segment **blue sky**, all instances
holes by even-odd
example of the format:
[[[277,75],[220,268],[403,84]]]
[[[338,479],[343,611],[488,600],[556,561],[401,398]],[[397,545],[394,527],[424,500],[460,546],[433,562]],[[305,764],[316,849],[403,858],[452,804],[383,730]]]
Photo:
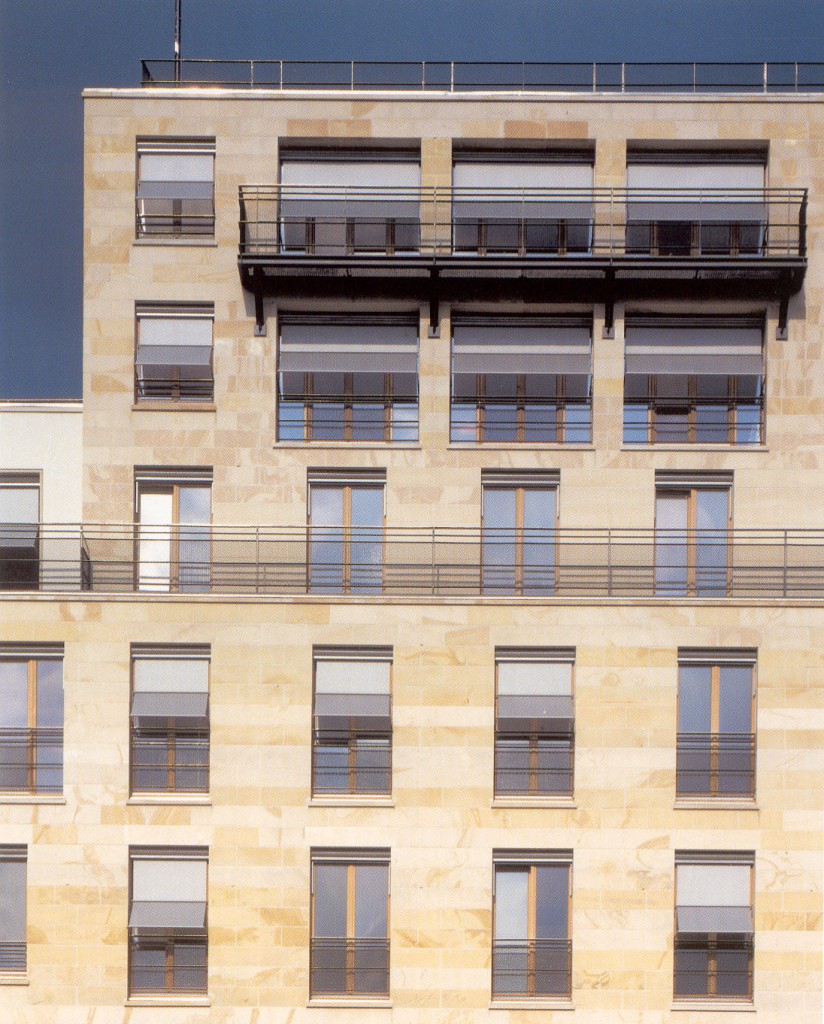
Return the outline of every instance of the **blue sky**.
[[[77,397],[81,394],[82,269],[82,88],[86,86],[133,86],[139,84],[140,58],[172,56],[174,0],[0,0],[0,398]],[[183,53],[184,57],[399,60],[665,61],[824,60],[824,0],[422,0],[183,0]]]

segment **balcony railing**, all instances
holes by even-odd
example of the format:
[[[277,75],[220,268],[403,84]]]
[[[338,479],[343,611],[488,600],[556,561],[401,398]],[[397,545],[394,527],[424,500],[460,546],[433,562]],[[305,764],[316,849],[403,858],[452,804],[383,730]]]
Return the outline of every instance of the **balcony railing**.
[[[676,934],[674,954],[674,993],[676,998],[695,999],[732,999],[751,1000],[753,992],[753,945],[750,937],[722,936],[686,937]]]
[[[248,184],[240,186],[240,258],[249,261],[276,258],[428,257],[616,259],[695,259],[708,260],[806,256],[806,189],[683,189],[465,188],[437,187],[413,189]]]
[[[571,795],[573,790],[574,739],[571,733],[565,735],[534,737],[496,738],[494,751],[495,767],[495,795]]]
[[[63,729],[58,727],[42,727],[38,728],[0,728],[0,792],[55,794],[63,793]]]
[[[26,942],[14,942],[0,941],[0,973],[22,973],[26,971],[27,965],[27,947]]]
[[[352,735],[346,738],[315,731],[313,738],[313,752],[312,779],[313,793],[317,795],[382,795],[391,793],[391,735],[377,733]]]
[[[222,60],[188,59],[145,59],[141,62],[143,86],[202,86],[269,89],[391,90],[458,92],[489,91],[604,93],[783,93],[824,91],[824,62],[757,62],[721,63],[697,62],[510,62],[422,61],[388,62],[353,61]]]
[[[389,940],[384,938],[328,938],[316,937],[311,940],[310,961],[310,991],[312,996],[348,995],[353,996],[389,996]]]
[[[678,796],[753,797],[755,789],[755,736],[751,734],[713,734],[679,733],[677,737],[676,771]]]
[[[161,730],[133,729],[131,741],[131,792],[209,792],[209,731]]]
[[[132,929],[129,947],[129,995],[143,995],[168,993],[181,994],[205,993],[207,989],[207,939],[205,935],[189,934],[171,931],[148,931],[144,929]]]
[[[492,998],[512,996],[521,997],[538,997],[556,995],[569,995],[571,991],[571,941],[566,939],[536,939],[532,940],[497,940],[493,942],[492,961]]]
[[[400,598],[486,596],[655,598],[739,598],[824,599],[824,530],[736,530],[698,533],[621,528],[485,531],[468,528],[399,528],[385,529],[281,527],[197,527],[197,540],[189,543],[187,528],[152,528],[153,543],[165,538],[177,557],[163,556],[154,545],[148,562],[140,562],[140,528],[130,524],[43,525],[39,558],[33,558],[31,591],[162,594],[174,591],[219,594],[396,596]],[[317,552],[350,551],[349,561],[320,561]],[[0,591],[20,592],[16,579],[8,585],[0,575]],[[484,550],[494,553],[494,564],[484,566]],[[511,565],[502,561],[509,550],[515,551]]]

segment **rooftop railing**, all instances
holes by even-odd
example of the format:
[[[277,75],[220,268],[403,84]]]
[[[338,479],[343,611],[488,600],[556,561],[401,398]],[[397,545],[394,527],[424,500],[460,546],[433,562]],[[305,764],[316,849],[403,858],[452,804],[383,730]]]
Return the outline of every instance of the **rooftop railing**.
[[[38,552],[17,554],[31,563],[28,573],[8,573],[0,561],[0,591],[11,592],[188,594],[301,596],[310,595],[390,596],[407,599],[469,596],[554,598],[706,598],[712,600],[766,598],[823,600],[824,596],[824,530],[659,531],[640,529],[481,530],[468,528],[208,527],[153,527],[143,531],[131,524],[43,525]]]
[[[188,59],[142,59],[142,85],[149,87],[218,87],[286,90],[409,91],[461,93],[466,92],[558,92],[620,94],[645,93],[705,94],[720,93],[812,93],[824,91],[824,62],[594,62],[352,61],[224,60]]]
[[[537,188],[455,189],[448,187],[409,189],[316,186],[242,185],[240,189],[240,259],[378,257],[452,256],[522,258],[568,257],[572,259],[629,257],[725,259],[733,258],[806,257],[806,189],[699,189]]]

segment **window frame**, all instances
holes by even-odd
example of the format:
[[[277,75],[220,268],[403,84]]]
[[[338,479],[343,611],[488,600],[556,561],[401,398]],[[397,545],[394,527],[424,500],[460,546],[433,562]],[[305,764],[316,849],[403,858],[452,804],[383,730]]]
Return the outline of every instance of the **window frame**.
[[[756,713],[757,709],[757,651],[752,649],[724,650],[680,648],[678,654],[678,682],[676,712],[677,731],[676,738],[676,799],[681,800],[704,800],[717,801],[740,800],[753,801],[756,793],[757,741]],[[749,763],[748,774],[751,781],[747,792],[729,792],[720,787],[725,772],[721,764],[723,736],[739,736],[739,734],[720,731],[720,674],[723,667],[748,669],[750,673],[750,701],[749,706],[750,728],[748,735]],[[683,791],[680,787],[681,776],[689,769],[679,768],[679,761],[693,752],[704,753],[702,743],[691,741],[687,737],[703,735],[695,733],[685,733],[680,730],[680,713],[682,697],[681,668],[702,667],[710,669],[710,732],[706,738],[709,750],[708,789]],[[733,752],[742,753],[745,741],[733,746]]]
[[[134,345],[134,404],[139,405],[152,404],[190,406],[200,403],[211,404],[214,400],[214,328],[215,316],[214,303],[177,303],[135,302]],[[210,322],[211,328],[209,364],[189,364],[183,363],[153,364],[140,362],[142,323],[152,320],[169,320]],[[166,365],[170,373],[169,379],[149,378],[148,386],[152,393],[146,393],[147,385],[145,377],[141,378],[141,368],[145,365]],[[181,368],[188,365],[198,366],[208,370],[208,374],[198,378],[188,378],[181,376]]]
[[[129,846],[129,878],[128,899],[129,913],[128,936],[128,970],[127,979],[129,1000],[155,999],[159,996],[171,996],[175,998],[198,998],[208,994],[208,931],[209,847],[143,846]],[[134,907],[134,866],[137,860],[205,863],[205,884],[204,923],[202,927],[148,926],[136,926],[131,923]],[[164,957],[163,987],[136,987],[135,982],[136,971],[153,969],[135,963],[135,955],[142,950],[153,952],[163,949]],[[203,969],[204,986],[177,988],[175,970]],[[203,964],[176,964],[177,946],[184,948],[198,948],[204,951]],[[148,903],[158,903],[164,901],[153,900]]]
[[[0,663],[23,663],[26,667],[27,690],[26,707],[26,726],[21,728],[26,736],[21,736],[19,727],[0,728],[0,768],[7,767],[13,771],[19,765],[13,760],[4,765],[3,740],[8,740],[13,754],[22,739],[25,749],[25,787],[18,786],[0,787],[0,803],[19,796],[49,799],[62,796],[64,791],[64,773],[65,763],[64,748],[65,700],[64,644],[0,644]],[[40,662],[59,662],[61,682],[61,726],[38,726],[38,709],[41,698],[38,671]],[[37,778],[41,770],[59,771],[60,785],[40,785]],[[39,760],[41,744],[48,750],[60,750],[60,761],[44,764]]]
[[[310,852],[310,955],[309,1000],[388,999],[390,995],[391,947],[391,858],[389,849],[323,849],[313,848]],[[358,967],[355,960],[358,941],[375,941],[355,935],[356,925],[357,867],[370,865],[386,867],[386,939],[377,941],[385,943],[385,986],[381,989],[365,990],[357,986]],[[317,935],[317,914],[318,910],[316,870],[319,865],[334,865],[346,868],[346,936],[330,937]],[[334,991],[327,989],[316,989],[317,960],[320,942],[328,938],[345,943],[345,991]],[[368,972],[376,969],[367,967]]]
[[[134,590],[140,592],[210,592],[213,578],[212,528],[213,512],[213,473],[211,468],[171,468],[136,467],[134,483],[135,493],[134,520]],[[209,524],[180,524],[180,488],[209,488]],[[142,523],[142,496],[150,494],[167,494],[171,495],[171,523]],[[169,545],[168,577],[145,577],[142,572],[143,565],[165,565],[167,560],[142,557],[142,545],[167,541]],[[184,543],[204,543],[208,545],[208,561],[185,559],[182,555]],[[183,579],[183,568],[197,567],[200,578],[193,582]],[[187,530],[193,531],[191,538],[184,535]]]
[[[755,858],[753,852],[691,851],[675,851],[675,893],[673,927],[673,997],[676,1003],[696,1001],[705,1002],[710,1006],[714,1001],[752,1003],[754,996],[754,930],[746,937],[736,936],[724,938],[725,933],[717,932],[698,933],[680,932],[678,926],[678,897],[678,868],[685,866],[725,867],[729,865],[748,866],[750,887],[749,913],[754,920],[755,884]],[[743,994],[718,993],[717,989],[719,976],[718,951],[733,951],[747,956],[747,992]],[[707,953],[706,993],[684,992],[679,990],[679,951]],[[693,934],[698,937],[689,938]]]
[[[493,850],[492,895],[492,938],[491,999],[493,1003],[521,1000],[570,1000],[572,995],[572,960],[573,940],[572,936],[573,850],[544,851],[528,850]],[[536,937],[538,912],[537,887],[537,871],[543,867],[565,867],[567,874],[566,938],[541,940]],[[526,938],[522,940],[497,939],[498,876],[499,872],[528,872]],[[514,945],[523,943],[527,954],[526,967],[526,991],[500,991],[496,986],[495,954],[500,948],[498,942]],[[537,943],[542,941],[564,943],[566,958],[566,983],[563,991],[549,992],[539,992],[537,983],[539,975]]]
[[[394,665],[393,649],[388,647],[337,648],[315,647],[313,651],[313,678],[311,791],[313,800],[319,801],[341,799],[356,802],[363,799],[390,798],[392,793],[392,747],[393,743],[392,704]],[[343,742],[322,742],[322,731],[318,726],[318,697],[317,670],[319,662],[336,663],[357,663],[367,661],[387,664],[388,688],[388,729],[371,732],[357,727],[355,719],[362,716],[350,717],[345,744],[348,750],[347,777],[346,790],[318,788],[318,754],[321,746],[344,746]],[[359,783],[359,772],[368,776],[376,774],[381,770],[368,767],[364,770],[358,764],[358,740],[386,742],[386,788],[360,788]]]
[[[733,513],[733,482],[731,474],[696,476],[662,473],[655,473],[654,571],[656,596],[685,597],[728,596],[732,586]],[[701,577],[703,571],[712,585],[714,577],[720,580],[720,567],[702,567],[699,563],[701,529],[697,525],[698,493],[725,492],[727,505],[726,524],[723,531],[725,536],[725,559],[723,569],[723,586],[709,585]],[[686,497],[687,524],[685,530],[659,526],[659,498]],[[685,564],[684,585],[660,581],[659,572],[668,569],[680,569],[681,565],[671,566],[659,563],[659,550],[676,547],[685,550]],[[668,540],[666,533],[684,533],[683,541],[678,537]]]
[[[27,947],[28,907],[28,849],[26,844],[0,844],[0,867],[4,864],[22,864],[23,905],[22,910],[22,929],[17,938],[0,939],[0,977],[3,981],[25,983],[28,969]],[[4,885],[0,885],[0,901],[11,892]]]
[[[195,799],[210,792],[210,723],[209,700],[211,689],[211,645],[154,645],[132,644],[130,662],[130,691],[131,695],[129,717],[130,749],[130,795],[152,799],[174,796],[178,803],[182,797],[190,796]],[[207,678],[205,726],[177,726],[182,716],[165,716],[166,726],[136,726],[132,702],[138,691],[136,687],[136,662],[141,660],[205,662]],[[166,752],[166,787],[135,786],[138,770],[159,770],[163,764],[137,764],[136,753],[141,739],[146,740],[150,749],[164,740]],[[178,747],[183,739],[193,740],[194,748],[205,752],[205,760],[195,764],[177,761]],[[179,788],[177,784],[177,773],[182,769],[192,769],[194,775],[201,774],[206,781],[203,786]],[[173,692],[192,692],[182,690]]]
[[[160,137],[138,136],[135,141],[135,238],[143,244],[154,244],[172,241],[183,241],[189,244],[200,242],[207,244],[213,243],[216,231],[216,200],[215,187],[216,137]],[[189,214],[184,218],[183,209],[184,196],[152,197],[156,201],[172,202],[171,214],[160,214],[148,215],[140,210],[147,197],[141,195],[141,186],[156,179],[143,179],[142,157],[147,156],[185,157],[189,156],[210,157],[212,162],[211,193],[209,197],[190,197],[195,201],[210,203],[211,211],[207,215]],[[185,230],[186,224],[193,219],[198,220],[202,219],[205,230]],[[157,220],[162,218],[164,223],[152,230],[147,224],[147,220]],[[192,184],[188,179],[173,179],[165,184],[181,183]],[[163,225],[170,220],[170,230],[162,230]]]
[[[0,475],[0,491],[24,490],[37,489],[37,523],[5,524],[0,518],[0,532],[7,526],[30,526],[34,528],[34,542],[30,549],[14,544],[6,548],[0,536],[0,590],[39,590],[43,571],[42,558],[42,535],[43,487],[42,472],[38,470],[1,470]],[[23,580],[14,580],[16,564],[20,573],[20,566],[30,566],[27,579],[24,571]],[[33,556],[13,557],[16,550],[33,552]]]
[[[382,594],[385,588],[386,576],[386,471],[353,471],[347,474],[310,473],[308,477],[307,496],[307,529],[306,588],[308,593],[359,594]],[[352,492],[356,490],[376,490],[381,489],[382,505],[381,523],[379,527],[352,525]],[[313,488],[335,489],[342,491],[342,523],[326,525],[313,522]],[[328,582],[312,579],[317,569],[313,555],[314,544],[341,543],[340,580]],[[358,569],[371,566],[369,562],[352,562],[352,547],[356,544],[375,544],[378,540],[370,534],[380,531],[381,558],[380,563],[380,579],[360,581],[356,578]],[[362,540],[358,532],[364,532]],[[327,563],[319,562],[323,568]]]
[[[495,649],[495,725],[494,748],[493,789],[495,799],[565,799],[574,797],[575,714],[575,648],[499,648]],[[499,671],[501,665],[514,663],[561,664],[570,666],[570,696],[572,711],[568,730],[556,729],[542,731],[537,728],[533,718],[528,735],[509,734],[501,730],[499,724]],[[499,788],[500,759],[501,753],[499,747],[505,742],[524,742],[528,744],[528,788],[519,790]],[[564,788],[549,789],[541,788],[540,748],[542,740],[559,745],[565,741],[567,745],[568,773],[568,785]]]
[[[481,595],[543,596],[557,594],[559,582],[559,520],[560,474],[556,472],[511,474],[490,472],[481,476],[481,508],[480,589]],[[541,528],[524,526],[525,491],[554,493],[554,521],[547,544],[552,546],[552,563],[536,567],[547,574],[547,585],[532,589],[528,580],[530,566],[525,558],[526,532]],[[515,492],[515,526],[491,527],[486,524],[486,496],[490,490]],[[497,545],[512,544],[516,550],[513,565],[495,562],[487,563],[487,547]],[[489,569],[498,570],[505,569],[514,571],[512,586],[490,584],[488,574]],[[500,536],[488,534],[490,530],[496,531]]]

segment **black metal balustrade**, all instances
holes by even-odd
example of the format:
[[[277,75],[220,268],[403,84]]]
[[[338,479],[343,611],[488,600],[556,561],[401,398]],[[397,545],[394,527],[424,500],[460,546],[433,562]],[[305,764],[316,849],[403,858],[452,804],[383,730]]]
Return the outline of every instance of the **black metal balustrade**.
[[[132,728],[131,741],[131,792],[209,792],[209,730],[161,729]]]
[[[650,260],[739,260],[806,256],[806,189],[683,189],[467,188],[435,187],[418,189],[246,184],[240,186],[240,256],[242,261],[292,257],[336,260],[349,257],[391,257],[400,262],[416,257],[563,258],[576,260],[627,258],[631,264]]]
[[[755,736],[751,734],[705,734],[679,733],[677,737],[676,764],[677,794],[683,796],[753,797],[755,789]]]
[[[750,937],[716,935],[687,937],[676,934],[674,953],[674,993],[676,998],[697,999],[732,999],[751,1000],[753,992],[753,943]]]
[[[565,996],[571,994],[571,959],[572,945],[570,939],[549,939],[513,940],[497,940],[493,942],[492,957],[492,998],[507,997],[537,997],[557,995]]]
[[[5,792],[51,794],[63,793],[63,729],[58,727],[42,727],[38,728],[0,728],[0,791]]]
[[[315,795],[382,795],[391,793],[391,735],[387,733],[353,734],[347,737],[316,730],[313,735],[312,789]]]
[[[824,599],[824,529],[696,531],[625,529],[487,530],[455,528],[393,528],[389,529],[320,527],[197,527],[197,539],[189,541],[193,527],[150,527],[144,532],[152,551],[142,559],[140,527],[130,524],[42,525],[41,546],[33,566],[31,591],[160,594],[171,592],[226,594],[392,596],[402,598],[478,596],[511,597],[609,598]],[[20,589],[17,580],[6,582],[0,575],[0,591]],[[168,541],[166,556],[157,549],[163,540]],[[350,553],[344,562],[338,555],[342,550]]]
[[[312,996],[354,995],[371,996],[389,996],[389,940],[385,938],[356,938],[316,937],[311,940],[310,955],[310,991]]]
[[[181,932],[158,930],[132,929],[129,946],[129,995],[144,995],[170,993],[179,994],[194,994],[207,992],[207,939],[205,935],[185,934]]]
[[[416,61],[394,62],[352,61],[229,60],[187,59],[142,59],[142,84],[147,87],[188,86],[214,86],[269,89],[400,90],[462,92],[481,91],[625,93],[771,93],[824,91],[824,62],[514,62]]]
[[[494,750],[495,768],[495,795],[535,795],[564,796],[571,795],[573,790],[574,737],[570,734],[565,734],[528,737],[496,737]]]
[[[25,942],[12,942],[2,941],[0,944],[0,972],[17,972],[22,973],[26,971],[27,967],[27,946]]]

